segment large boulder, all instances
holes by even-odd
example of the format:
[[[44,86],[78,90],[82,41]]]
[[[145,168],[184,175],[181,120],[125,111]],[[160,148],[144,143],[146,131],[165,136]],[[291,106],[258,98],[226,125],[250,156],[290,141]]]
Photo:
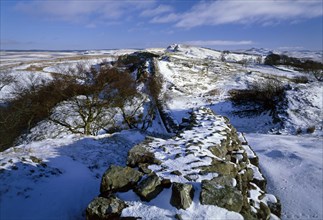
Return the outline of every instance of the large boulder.
[[[153,199],[163,190],[162,181],[160,177],[159,177],[154,173],[152,174],[142,181],[140,183],[135,189],[136,194],[143,200],[145,201],[149,201]]]
[[[209,166],[204,166],[200,167],[201,171],[200,170],[200,174],[215,173],[213,172],[223,175],[227,175],[231,177],[235,177],[238,173],[238,168],[236,164],[230,162],[220,161],[219,161],[215,159],[211,162],[213,163]]]
[[[202,183],[202,188],[200,196],[200,200],[201,204],[208,205],[215,205],[220,207],[225,208],[231,211],[240,212],[242,208],[243,202],[243,196],[240,191],[233,187],[233,183],[231,178],[229,177],[222,177],[220,178],[215,178],[211,180],[203,180]]]
[[[139,180],[140,180],[143,175],[142,173],[136,170],[129,167],[124,167],[111,165],[103,175],[100,188],[100,192],[104,194],[104,193],[114,191],[112,192],[119,191],[127,191],[135,186]]]
[[[269,220],[270,218],[271,212],[269,208],[265,203],[261,202],[260,203],[260,207],[257,211],[257,215],[259,219]]]
[[[193,186],[189,184],[179,183],[173,183],[172,188],[172,193],[170,202],[171,204],[172,205],[178,209],[185,209],[189,208],[192,202],[194,195],[194,190]]]
[[[154,157],[156,156],[145,147],[146,146],[140,145],[136,145],[128,152],[127,163],[128,166],[132,167],[136,167],[140,164],[160,164],[161,162]]]
[[[96,197],[88,206],[86,210],[86,219],[89,220],[108,220],[113,219],[119,217],[123,209],[127,207],[127,205],[121,200],[115,197],[110,196],[112,197],[107,198],[101,197]]]

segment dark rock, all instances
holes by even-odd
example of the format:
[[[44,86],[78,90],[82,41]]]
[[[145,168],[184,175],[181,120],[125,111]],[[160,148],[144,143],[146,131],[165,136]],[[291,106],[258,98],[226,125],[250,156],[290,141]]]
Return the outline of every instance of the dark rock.
[[[245,194],[243,197],[243,201],[242,208],[240,212],[240,213],[244,218],[245,219],[250,220],[254,220],[258,219],[256,215],[256,213],[252,212],[248,197]]]
[[[177,176],[181,176],[182,174],[180,171],[176,170],[171,172],[170,173],[170,174],[177,175]]]
[[[146,163],[142,164],[142,163],[138,165],[139,171],[140,171],[145,174],[151,174],[152,172],[153,171],[148,168],[149,164]]]
[[[135,186],[139,180],[140,180],[143,175],[142,173],[136,170],[129,167],[123,167],[111,165],[109,169],[103,174],[100,188],[100,192],[103,193],[109,191],[127,191]]]
[[[266,189],[267,182],[266,179],[258,180],[260,179],[253,179],[252,182],[256,184],[261,190],[265,191]]]
[[[202,188],[201,192],[200,199],[201,204],[208,205],[215,205],[220,207],[225,208],[231,211],[240,212],[242,208],[243,202],[243,196],[241,192],[229,185],[229,179],[226,178],[228,177],[224,177],[216,180],[203,180],[202,183]]]
[[[260,210],[259,208],[257,213],[258,219],[268,220],[270,219],[270,215],[271,213],[269,208],[265,203],[261,202],[260,203]]]
[[[182,119],[182,123],[190,123],[192,121],[188,118],[183,117]]]
[[[198,174],[196,174],[192,173],[194,174],[189,174],[184,176],[184,178],[185,178],[189,181],[195,181],[199,178]]]
[[[219,176],[217,177],[216,177],[211,180],[208,181],[219,186],[225,187],[224,186],[234,187],[234,179],[228,176]]]
[[[161,185],[165,188],[170,188],[172,184],[170,180],[171,179],[164,179],[161,181]]]
[[[128,153],[127,161],[127,165],[131,167],[135,167],[139,165],[140,163],[155,164],[159,164],[160,166],[161,162],[157,159],[156,159],[154,154],[151,152],[145,147],[141,145],[137,145],[131,149]]]
[[[256,155],[256,157],[253,157],[249,158],[250,163],[258,167],[259,165],[259,159]]]
[[[116,218],[120,215],[123,209],[127,207],[127,205],[121,200],[115,197],[104,198],[102,197],[97,197],[89,204],[86,210],[86,219],[89,220],[108,220]]]
[[[189,208],[192,202],[194,195],[194,189],[192,185],[180,183],[173,183],[172,189],[172,193],[170,203],[172,205],[178,209],[185,209]]]
[[[38,164],[42,163],[42,159],[40,159],[34,156],[30,156],[30,160],[33,160],[31,161]]]
[[[189,128],[190,124],[191,123],[183,123],[179,124],[179,130],[183,130],[187,128]]]
[[[175,217],[175,219],[179,220],[183,220],[182,216],[180,214],[176,214]]]
[[[144,201],[149,201],[153,199],[163,190],[162,181],[160,177],[159,177],[154,173],[153,173],[145,179],[139,183],[139,184],[135,189],[136,194]]]
[[[271,212],[272,213],[279,217],[281,217],[281,204],[279,199],[277,198],[276,197],[277,201],[276,203],[268,202],[267,203],[269,208]]]

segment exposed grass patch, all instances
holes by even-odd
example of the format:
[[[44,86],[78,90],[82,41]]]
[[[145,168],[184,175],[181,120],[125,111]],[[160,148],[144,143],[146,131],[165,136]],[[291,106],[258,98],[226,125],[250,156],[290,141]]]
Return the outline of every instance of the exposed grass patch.
[[[24,70],[28,71],[43,71],[44,67],[42,66],[30,65],[29,67]]]

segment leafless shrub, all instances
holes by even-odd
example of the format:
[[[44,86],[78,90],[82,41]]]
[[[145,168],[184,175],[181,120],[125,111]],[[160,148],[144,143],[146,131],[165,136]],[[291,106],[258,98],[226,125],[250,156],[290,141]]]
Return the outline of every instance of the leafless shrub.
[[[300,84],[300,83],[305,84],[309,82],[309,79],[305,76],[297,76],[291,79],[290,80],[295,83]]]
[[[298,135],[302,133],[302,129],[301,128],[297,128],[295,132],[296,134],[297,135]]]
[[[240,64],[245,67],[247,66],[249,61],[247,61],[249,60],[245,58],[237,62]]]
[[[249,88],[244,90],[233,90],[229,91],[230,99],[232,102],[239,105],[244,104],[250,104],[254,103],[259,105],[265,110],[274,110],[278,102],[282,101],[284,99],[285,91],[284,87],[278,80],[269,79],[261,82],[258,81],[249,86]]]
[[[306,129],[307,133],[314,133],[315,129],[315,126],[310,126]]]
[[[208,90],[207,95],[212,96],[218,96],[220,93],[218,89],[213,89],[209,91]]]
[[[220,60],[223,62],[227,61],[226,60],[225,54],[227,54],[223,51],[220,56]]]

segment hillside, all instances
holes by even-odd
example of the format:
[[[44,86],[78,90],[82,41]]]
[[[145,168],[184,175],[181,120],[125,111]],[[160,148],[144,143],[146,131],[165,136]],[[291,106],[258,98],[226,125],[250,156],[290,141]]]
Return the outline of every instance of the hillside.
[[[54,53],[50,52],[1,52],[1,72],[14,76],[15,81],[3,87],[0,91],[1,108],[5,109],[16,96],[15,83],[28,87],[33,77],[37,76],[37,84],[48,84],[58,77],[78,68],[78,63],[83,63],[89,70],[114,67],[127,70],[134,81],[134,88],[138,92],[121,107],[116,104],[103,109],[114,116],[105,115],[102,120],[108,117],[114,120],[101,126],[94,124],[96,132],[90,135],[74,134],[67,128],[48,119],[55,116],[57,120],[66,120],[74,122],[81,119],[74,115],[69,115],[73,108],[70,100],[59,102],[46,118],[35,122],[34,126],[17,138],[14,146],[0,153],[0,175],[2,182],[0,189],[0,219],[84,219],[86,215],[86,207],[100,192],[100,183],[105,171],[112,165],[126,167],[128,151],[135,146],[149,146],[149,150],[164,164],[146,166],[160,178],[176,182],[192,184],[196,192],[191,205],[187,210],[177,209],[170,205],[171,189],[164,189],[158,198],[145,203],[132,191],[116,194],[130,206],[122,211],[122,216],[133,216],[145,219],[174,219],[176,214],[185,219],[201,218],[236,219],[248,218],[246,213],[257,213],[260,217],[260,202],[276,201],[279,197],[282,206],[281,219],[322,219],[323,117],[323,83],[317,80],[312,74],[287,66],[269,66],[263,64],[268,50],[255,50],[234,52],[214,50],[183,45],[172,45],[165,49],[154,48],[137,52],[133,50],[90,51],[82,54],[75,52]],[[210,165],[215,156],[209,151],[209,147],[222,139],[216,136],[226,124],[224,118],[229,118],[230,123],[237,131],[240,138],[240,148],[227,151],[243,151],[250,156],[244,161],[253,172],[250,182],[254,185],[257,174],[267,180],[267,189],[256,186],[246,194],[241,190],[248,207],[246,212],[216,203],[214,207],[198,203],[202,182],[217,178],[220,172],[216,171],[203,175],[197,175],[201,170],[192,169]],[[302,53],[298,52],[297,57],[320,60],[323,54],[310,52]],[[259,169],[249,161],[253,154],[252,149],[259,158]],[[217,159],[232,163],[225,153]],[[191,119],[194,114],[197,119],[196,126],[190,126]],[[237,173],[232,176],[233,186],[237,188]],[[239,172],[244,172],[241,162],[238,158],[237,168]],[[88,94],[80,93],[77,100],[83,100]],[[182,175],[169,175],[173,171],[178,171]],[[271,218],[277,218],[272,209]],[[242,147],[251,145],[249,150]],[[194,154],[186,154],[189,149]],[[189,181],[185,176],[193,176]],[[152,82],[157,84],[151,89]],[[178,160],[176,154],[181,154]],[[203,111],[208,112],[205,117]]]

